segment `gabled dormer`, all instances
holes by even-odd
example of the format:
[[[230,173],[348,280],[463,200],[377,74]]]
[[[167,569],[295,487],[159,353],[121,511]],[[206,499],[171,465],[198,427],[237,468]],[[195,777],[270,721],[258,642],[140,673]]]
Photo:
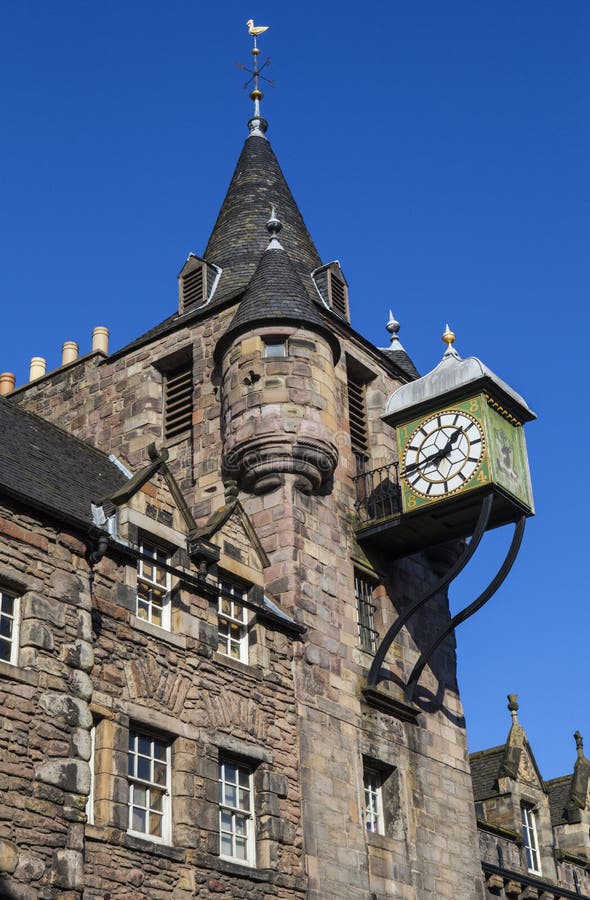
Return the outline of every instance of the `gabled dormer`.
[[[178,276],[179,314],[183,314],[206,304],[211,300],[222,270],[214,264],[209,264],[203,259],[191,253]]]
[[[312,274],[313,281],[324,304],[336,314],[346,321],[350,321],[348,294],[348,284],[338,261],[333,261],[314,270]]]

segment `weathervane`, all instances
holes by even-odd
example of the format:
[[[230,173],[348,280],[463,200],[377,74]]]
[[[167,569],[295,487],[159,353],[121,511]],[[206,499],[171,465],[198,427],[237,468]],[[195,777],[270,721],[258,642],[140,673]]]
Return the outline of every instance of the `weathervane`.
[[[252,82],[254,82],[254,86],[249,95],[254,102],[254,118],[260,117],[260,101],[263,97],[263,93],[260,89],[258,80],[262,80],[274,87],[274,82],[260,73],[270,64],[270,58],[266,59],[262,66],[258,67],[258,56],[260,51],[257,45],[257,37],[264,33],[268,28],[268,26],[255,26],[253,18],[247,21],[248,32],[253,38],[253,44],[252,53],[254,61],[253,64],[253,70],[239,63],[237,64],[240,69],[250,73],[250,78],[244,83],[244,90]]]

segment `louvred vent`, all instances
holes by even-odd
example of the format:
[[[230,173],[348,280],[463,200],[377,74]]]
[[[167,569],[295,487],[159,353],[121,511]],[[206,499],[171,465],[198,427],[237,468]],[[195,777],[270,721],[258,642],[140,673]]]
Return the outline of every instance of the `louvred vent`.
[[[346,290],[343,280],[336,276],[334,272],[330,272],[330,285],[331,305],[333,310],[346,319],[347,315]]]
[[[348,392],[349,424],[351,440],[351,444],[353,452],[368,455],[369,451],[367,425],[367,420],[365,402],[365,388],[363,384],[356,381],[348,374]]]
[[[183,311],[199,305],[205,300],[205,291],[204,266],[199,266],[182,277],[182,303]]]
[[[193,390],[192,371],[192,362],[166,375],[165,390],[165,407],[164,436],[167,441],[191,429],[192,422],[192,394]]]

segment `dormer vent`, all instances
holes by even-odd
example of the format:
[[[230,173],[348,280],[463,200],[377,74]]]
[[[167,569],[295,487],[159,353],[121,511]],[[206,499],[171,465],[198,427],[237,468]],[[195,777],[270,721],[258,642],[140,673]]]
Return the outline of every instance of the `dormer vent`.
[[[318,292],[324,304],[336,314],[345,320],[350,321],[348,305],[348,286],[340,265],[335,261],[317,269],[311,274]]]
[[[179,275],[179,313],[182,314],[198,308],[208,302],[211,298],[219,277],[220,271],[218,267],[208,264],[203,260],[191,253]]]

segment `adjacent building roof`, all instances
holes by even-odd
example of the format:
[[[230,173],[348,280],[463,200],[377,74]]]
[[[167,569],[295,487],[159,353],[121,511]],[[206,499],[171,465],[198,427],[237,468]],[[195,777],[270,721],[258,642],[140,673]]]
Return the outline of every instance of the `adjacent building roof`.
[[[567,824],[568,820],[566,813],[567,807],[571,805],[571,799],[572,775],[567,775],[546,782],[545,785],[549,798],[549,803],[552,826],[563,824]]]
[[[497,795],[498,791],[497,783],[505,751],[505,745],[503,745],[475,753],[470,755],[470,760],[474,797],[476,802],[484,800]]]
[[[107,455],[69,434],[47,421],[0,396],[0,492],[55,516],[88,528],[92,524],[91,503],[97,502],[126,482],[126,477]]]

